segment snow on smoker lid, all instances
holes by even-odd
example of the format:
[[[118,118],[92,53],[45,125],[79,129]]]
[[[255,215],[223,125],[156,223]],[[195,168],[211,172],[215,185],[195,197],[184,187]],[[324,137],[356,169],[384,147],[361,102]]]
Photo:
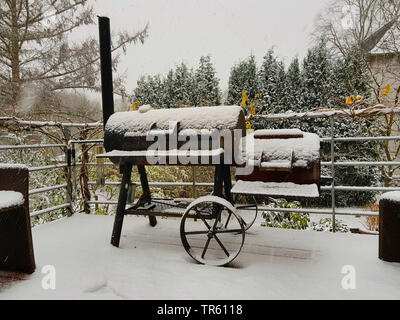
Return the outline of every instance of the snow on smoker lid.
[[[28,168],[26,165],[22,164],[5,163],[0,163],[0,169],[20,169],[24,170]]]
[[[18,192],[12,191],[0,191],[0,210],[3,209],[21,205],[24,203],[24,198],[22,194]]]
[[[303,138],[275,139],[254,139],[254,134],[248,135],[246,139],[246,153],[248,159],[256,160],[261,159],[261,162],[282,161],[292,161],[292,167],[307,167],[311,163],[318,160],[320,156],[320,140],[318,135],[300,131],[303,135]]]
[[[106,130],[116,133],[122,133],[128,131],[147,133],[149,130],[154,129],[168,130],[171,121],[178,121],[180,129],[226,129],[231,130],[244,127],[244,115],[241,107],[235,106],[218,106],[214,107],[201,107],[187,108],[165,109],[151,109],[144,113],[138,111],[118,112],[114,113],[109,119],[106,125]]]
[[[396,202],[400,202],[400,191],[391,191],[393,192],[388,192],[383,194],[380,196],[380,200],[386,200]]]

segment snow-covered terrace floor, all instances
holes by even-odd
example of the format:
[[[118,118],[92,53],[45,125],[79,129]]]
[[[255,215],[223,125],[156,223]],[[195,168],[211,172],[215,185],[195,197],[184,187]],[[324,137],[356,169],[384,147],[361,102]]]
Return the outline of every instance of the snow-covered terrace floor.
[[[400,299],[400,264],[383,262],[378,259],[378,237],[366,235],[321,233],[317,232],[271,229],[254,226],[247,235],[244,248],[231,267],[211,267],[197,264],[191,260],[182,247],[179,235],[179,219],[158,219],[159,223],[154,229],[149,226],[145,218],[126,216],[120,248],[114,248],[109,243],[113,220],[113,216],[78,215],[36,227],[33,232],[37,271],[29,276],[16,276],[21,280],[9,282],[7,273],[0,273],[0,299],[280,299]],[[56,269],[56,290],[43,290],[41,284],[43,276],[41,269],[46,265],[54,265]],[[353,265],[356,271],[356,290],[343,290],[341,284],[343,276],[341,272],[344,265]]]

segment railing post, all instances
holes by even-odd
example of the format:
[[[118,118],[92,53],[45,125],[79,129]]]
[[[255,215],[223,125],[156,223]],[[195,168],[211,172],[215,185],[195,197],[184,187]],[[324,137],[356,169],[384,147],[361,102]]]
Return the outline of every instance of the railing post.
[[[193,198],[195,199],[197,198],[196,191],[196,169],[195,171],[196,167],[194,165],[192,168],[192,184]]]
[[[90,189],[89,191],[88,180],[88,172],[87,163],[89,159],[87,150],[86,149],[86,145],[82,144],[82,157],[81,178],[81,184],[83,196],[84,204],[84,211],[86,214],[90,214],[90,205],[87,203],[91,200]]]
[[[335,215],[336,217],[335,196],[335,156],[334,149],[335,145],[334,136],[335,136],[334,131],[334,120],[331,116],[330,120],[331,136],[331,155],[330,153],[331,159],[331,173],[332,177],[331,190],[331,196],[332,216],[332,231],[336,233],[336,220]]]
[[[73,191],[74,189],[76,193],[77,188],[77,184],[76,169],[76,150],[75,143],[71,143],[72,157],[72,175]]]
[[[89,178],[88,166],[87,165],[89,161],[89,157],[87,145],[85,143],[81,143],[81,163],[80,180],[81,192],[83,200],[84,211],[86,214],[90,214],[90,206],[89,201],[91,200],[91,196],[89,186],[88,184]],[[81,140],[86,140],[87,137],[86,132],[82,132],[81,135]]]
[[[65,159],[67,166],[65,170],[65,175],[67,187],[66,186],[67,192],[67,203],[69,204],[68,209],[68,216],[71,216],[73,213],[73,194],[72,173],[72,151],[71,147],[68,143],[69,140],[71,135],[70,130],[67,128],[63,128],[63,131],[66,142],[66,145],[64,149],[65,155]]]
[[[68,216],[71,216],[73,213],[73,194],[72,173],[72,167],[71,158],[72,152],[71,148],[69,146],[65,147],[65,154],[67,166],[66,171],[66,180],[67,188],[66,186],[67,192],[67,201],[69,205],[68,209],[69,213]]]

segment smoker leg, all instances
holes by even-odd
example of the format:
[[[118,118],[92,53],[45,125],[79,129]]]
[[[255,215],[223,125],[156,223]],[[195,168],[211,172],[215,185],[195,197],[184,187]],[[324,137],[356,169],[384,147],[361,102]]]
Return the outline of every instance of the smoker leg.
[[[223,184],[224,196],[226,200],[232,204],[233,204],[233,199],[231,191],[232,187],[232,183],[231,176],[230,167],[226,165],[224,165],[222,171],[223,169],[223,174],[222,172],[223,178]],[[225,227],[227,227],[229,222],[231,221],[232,212],[229,212]]]
[[[144,166],[137,166],[140,177],[143,194],[142,193],[141,201],[144,202],[143,204],[147,202],[151,202],[151,194],[148,181],[147,176],[146,170]],[[156,226],[157,222],[157,220],[155,216],[149,216],[149,222],[152,227]]]
[[[231,178],[230,167],[228,166],[224,166],[224,191],[225,199],[231,203],[233,204],[233,199],[231,191],[232,187],[232,182]]]
[[[223,197],[223,193],[224,173],[224,165],[220,164],[219,164],[215,166],[214,183],[214,185],[213,196],[222,197]],[[222,209],[222,207],[216,203],[213,203],[213,207],[212,211],[214,217],[217,217],[220,213]]]
[[[215,196],[222,197],[223,193],[224,172],[224,166],[222,165],[216,165],[215,169],[214,180],[214,188],[213,195]]]
[[[127,201],[127,196],[130,180],[131,179],[132,165],[130,164],[125,164],[123,167],[123,176],[120,188],[120,190],[117,209],[113,228],[111,240],[111,244],[116,247],[119,247],[120,240],[123,222],[125,213],[125,209]]]
[[[155,216],[149,216],[149,220],[150,226],[155,227],[157,223],[157,220]]]

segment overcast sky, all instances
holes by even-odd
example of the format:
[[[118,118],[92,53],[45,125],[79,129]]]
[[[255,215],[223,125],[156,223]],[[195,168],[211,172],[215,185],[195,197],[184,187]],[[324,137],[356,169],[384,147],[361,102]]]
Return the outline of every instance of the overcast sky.
[[[139,77],[145,74],[165,74],[177,64],[184,62],[190,67],[196,68],[200,57],[210,54],[220,80],[221,88],[226,90],[230,71],[234,63],[247,57],[253,52],[259,62],[263,56],[272,46],[276,52],[287,64],[295,56],[303,57],[311,42],[310,35],[319,12],[330,0],[139,0],[97,0],[94,4],[96,14],[107,16],[111,19],[111,31],[125,30],[134,31],[149,23],[149,35],[144,45],[132,45],[122,59],[119,71],[126,72],[128,93],[134,88]]]

